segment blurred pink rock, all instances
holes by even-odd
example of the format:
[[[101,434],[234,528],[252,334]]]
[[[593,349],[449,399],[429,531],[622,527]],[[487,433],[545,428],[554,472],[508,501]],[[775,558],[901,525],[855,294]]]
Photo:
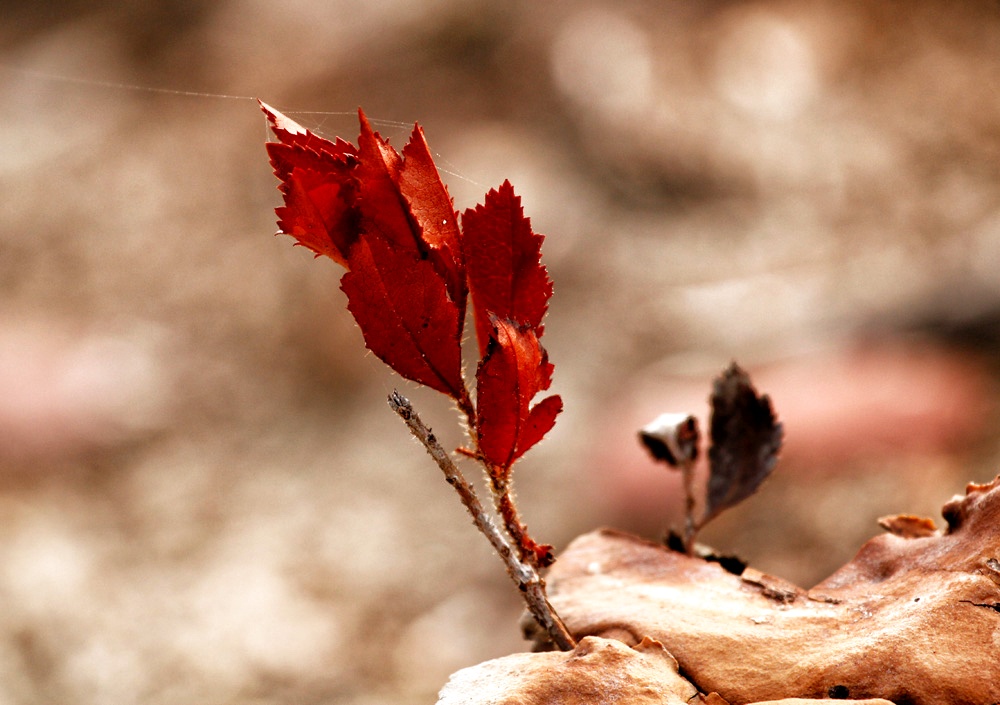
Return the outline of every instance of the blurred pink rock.
[[[166,394],[163,371],[152,344],[138,336],[92,333],[75,334],[69,325],[58,322],[20,322],[0,328],[0,460],[15,461],[48,460],[114,444],[156,427],[163,410]]]

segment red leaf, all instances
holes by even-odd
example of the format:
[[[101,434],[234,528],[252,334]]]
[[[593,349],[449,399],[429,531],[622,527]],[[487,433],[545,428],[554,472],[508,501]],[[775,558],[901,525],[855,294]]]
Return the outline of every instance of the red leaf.
[[[466,296],[465,274],[456,213],[451,199],[437,171],[420,127],[416,125],[401,157],[377,132],[373,132],[363,112],[359,111],[361,130],[359,138],[359,167],[357,171],[360,192],[359,199],[363,230],[377,233],[397,247],[428,255],[437,270],[446,281],[449,295],[462,312],[463,321]]]
[[[420,228],[422,242],[428,246],[436,267],[446,277],[450,297],[464,309],[467,294],[465,270],[458,219],[452,200],[433,161],[422,130],[419,126],[415,126],[409,142],[403,150],[404,161],[399,181],[400,190],[410,209],[410,214]]]
[[[280,228],[317,254],[325,254],[351,270],[341,281],[369,349],[403,376],[449,394],[467,409],[469,402],[461,371],[461,340],[467,293],[457,214],[433,162],[421,129],[416,125],[402,157],[371,128],[362,110],[358,112],[361,129],[358,149],[338,138],[335,144],[312,133],[267,105],[260,103],[279,142],[266,145],[285,201],[277,210]]]
[[[379,134],[373,131],[363,112],[359,110],[361,128],[358,151],[360,163],[357,172],[360,191],[359,205],[363,220],[363,230],[370,232],[376,232],[398,249],[419,252],[423,250],[419,232],[409,218],[408,210],[398,186],[403,159]]]
[[[429,256],[439,273],[446,279],[449,295],[463,313],[467,294],[457,215],[450,197],[438,173],[420,127],[416,125],[402,157],[373,129],[362,111],[358,111],[361,128],[358,148],[339,138],[334,143],[316,135],[261,101],[260,105],[279,141],[266,145],[285,203],[277,209],[279,230],[296,238],[299,244],[347,266],[349,251],[362,232],[374,233],[399,248]]]
[[[329,151],[334,154],[356,154],[356,150],[353,145],[339,138],[333,144],[328,140],[313,133],[262,101],[258,100],[259,105],[267,118],[272,130],[280,143],[295,146],[307,148],[317,152]]]
[[[545,435],[554,425],[556,415],[562,410],[562,401],[558,395],[550,396],[529,409],[530,403],[537,393],[550,387],[552,368],[533,328],[494,318],[492,331],[486,351],[477,371],[477,430],[479,450],[484,458],[501,476],[505,476],[514,462]]]
[[[481,354],[485,354],[492,327],[490,315],[529,327],[539,336],[543,333],[542,321],[552,292],[552,283],[544,266],[540,263],[542,236],[533,232],[528,218],[524,217],[520,197],[516,196],[510,183],[506,181],[497,189],[487,193],[484,204],[464,212],[462,221],[465,253],[477,335]]]
[[[556,415],[562,411],[563,406],[561,398],[558,394],[547,397],[531,408],[527,421],[522,427],[521,433],[518,443],[515,459],[519,457],[543,438],[554,425]]]
[[[261,101],[261,106],[279,142],[267,144],[267,150],[284,199],[284,206],[277,209],[279,231],[292,236],[302,245],[319,255],[326,255],[346,267],[348,251],[358,236],[355,209],[356,191],[353,173],[357,165],[356,152],[353,146],[340,139],[333,143],[310,132]]]
[[[466,398],[461,368],[461,318],[459,308],[447,295],[444,281],[429,261],[422,259],[414,252],[398,249],[380,238],[365,236],[357,242],[350,252],[349,270],[341,280],[341,287],[348,297],[348,307],[361,329],[368,348],[403,377],[428,386],[458,400]]]
[[[467,292],[459,229],[453,203],[438,173],[419,125],[415,125],[409,142],[404,148],[402,157],[371,127],[363,112],[359,111],[361,130],[359,138],[359,201],[363,230],[380,236],[397,247],[428,258],[440,276],[444,279],[449,297],[458,307],[460,327],[464,325]]]

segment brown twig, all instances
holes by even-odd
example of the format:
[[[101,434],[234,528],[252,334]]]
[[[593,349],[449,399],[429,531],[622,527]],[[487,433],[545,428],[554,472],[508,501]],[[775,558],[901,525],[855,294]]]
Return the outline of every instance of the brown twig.
[[[395,390],[388,397],[389,406],[404,420],[411,432],[423,445],[445,475],[446,481],[457,491],[462,502],[470,514],[476,527],[484,534],[504,563],[508,573],[520,591],[530,613],[560,649],[565,651],[574,649],[576,642],[546,598],[543,580],[533,565],[520,559],[517,552],[486,511],[473,488],[428,427],[421,420],[406,397]]]

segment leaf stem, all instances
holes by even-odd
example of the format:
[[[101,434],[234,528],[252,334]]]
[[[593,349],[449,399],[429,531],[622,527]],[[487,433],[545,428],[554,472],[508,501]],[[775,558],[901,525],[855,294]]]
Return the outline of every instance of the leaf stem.
[[[490,483],[497,513],[502,520],[505,530],[517,548],[519,557],[523,561],[537,568],[545,568],[552,564],[555,559],[551,552],[551,546],[538,544],[530,537],[527,528],[521,520],[520,515],[513,498],[510,479],[506,477],[498,478],[490,467]]]
[[[542,628],[546,630],[552,640],[561,650],[567,651],[575,648],[575,641],[547,599],[545,591],[545,583],[534,566],[520,559],[511,543],[496,525],[481,503],[473,487],[464,476],[429,428],[421,420],[407,398],[395,390],[388,397],[389,406],[402,418],[415,438],[419,440],[443,472],[447,481],[456,491],[480,532],[484,534],[504,563],[508,573],[520,591],[529,611]]]
[[[461,392],[461,397],[457,398],[456,401],[459,411],[465,416],[467,429],[475,429],[477,421],[476,409],[471,399],[467,386],[463,384]]]
[[[680,463],[681,467],[683,487],[685,498],[685,517],[683,543],[685,553],[690,556],[694,554],[694,542],[700,526],[695,520],[694,515],[696,500],[694,489],[694,458],[689,458]]]

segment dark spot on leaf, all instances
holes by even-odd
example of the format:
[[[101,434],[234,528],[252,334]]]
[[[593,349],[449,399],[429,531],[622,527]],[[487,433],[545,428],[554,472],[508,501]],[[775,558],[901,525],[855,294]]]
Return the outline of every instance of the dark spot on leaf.
[[[828,691],[828,697],[832,699],[848,699],[849,695],[850,695],[848,687],[843,685],[834,685]]]
[[[682,553],[686,552],[682,536],[675,531],[671,529],[663,540],[663,544],[671,550],[677,552]]]
[[[715,561],[728,572],[737,575],[742,575],[748,564],[737,556],[729,555],[716,556],[712,555],[709,559]]]
[[[719,554],[714,551],[698,544],[696,548],[696,555],[706,561],[716,563],[730,574],[741,576],[748,566],[746,562],[737,556]],[[681,553],[686,553],[683,538],[676,530],[670,530],[663,540],[663,544],[671,550]]]

